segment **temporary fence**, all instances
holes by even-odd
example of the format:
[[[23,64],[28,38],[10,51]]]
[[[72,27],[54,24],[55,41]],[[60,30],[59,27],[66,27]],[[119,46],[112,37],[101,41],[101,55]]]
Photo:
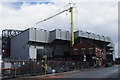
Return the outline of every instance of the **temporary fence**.
[[[76,70],[80,69],[81,64],[80,62],[66,61],[13,61],[5,62],[6,61],[2,62],[2,69],[1,67],[2,78],[12,78],[16,77],[15,78],[19,77],[32,76],[39,75],[43,75],[51,73],[55,73],[54,72],[56,73],[69,71]],[[5,65],[8,64],[10,65]],[[45,66],[46,64],[46,68]]]

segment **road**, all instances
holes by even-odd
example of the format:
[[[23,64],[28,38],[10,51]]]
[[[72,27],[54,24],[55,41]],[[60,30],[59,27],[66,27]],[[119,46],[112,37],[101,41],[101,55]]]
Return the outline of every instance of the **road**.
[[[79,71],[71,73],[64,74],[55,76],[50,76],[47,78],[77,78],[81,79],[79,78],[84,79],[82,78],[90,79],[94,79],[92,78],[97,79],[103,79],[104,77],[104,79],[108,78],[112,80],[115,79],[119,77],[120,80],[120,64],[119,66],[117,65],[115,66],[103,68],[100,68],[90,69],[83,71]]]
[[[20,79],[21,78],[17,79],[10,79],[13,80],[120,80],[120,65],[118,66],[119,65],[115,65],[115,66],[103,68],[100,68],[88,69],[84,71],[79,70],[77,71],[64,73],[55,75],[52,75],[41,77],[25,78],[23,79],[24,78]]]

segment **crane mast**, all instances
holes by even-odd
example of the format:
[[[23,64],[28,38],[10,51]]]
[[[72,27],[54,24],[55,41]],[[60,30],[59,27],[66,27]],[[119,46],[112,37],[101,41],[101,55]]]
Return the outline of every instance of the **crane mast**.
[[[56,14],[45,19],[36,23],[37,24],[41,23],[50,19],[54,17],[63,13],[64,12],[69,11],[71,14],[71,45],[70,43],[71,47],[74,45],[74,17],[73,10],[74,8],[70,6],[70,8],[64,10]]]
[[[71,46],[75,45],[74,44],[74,20],[73,11],[73,7],[70,7],[71,17]]]

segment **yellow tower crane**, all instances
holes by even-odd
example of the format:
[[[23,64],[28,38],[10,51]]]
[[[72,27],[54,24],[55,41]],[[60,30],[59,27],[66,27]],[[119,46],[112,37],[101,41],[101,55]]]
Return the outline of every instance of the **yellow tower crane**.
[[[74,18],[73,14],[74,16],[73,11],[74,7],[73,6],[74,4],[69,3],[70,7],[69,8],[62,11],[56,14],[45,19],[36,23],[37,24],[41,23],[50,19],[64,12],[69,11],[71,14],[71,45],[70,43],[71,47],[74,45]],[[45,65],[45,73],[46,75],[47,67],[48,67],[46,63]],[[45,61],[47,61],[47,55],[45,58]]]
[[[73,11],[73,7],[70,7],[71,17],[71,46],[75,45],[74,44],[74,20]]]
[[[71,14],[71,45],[70,43],[71,47],[74,45],[74,16],[73,12],[74,8],[73,6],[76,4],[72,3],[69,3],[70,7],[69,8],[62,11],[56,14],[45,19],[36,23],[37,24],[41,23],[50,19],[64,12],[69,11]]]

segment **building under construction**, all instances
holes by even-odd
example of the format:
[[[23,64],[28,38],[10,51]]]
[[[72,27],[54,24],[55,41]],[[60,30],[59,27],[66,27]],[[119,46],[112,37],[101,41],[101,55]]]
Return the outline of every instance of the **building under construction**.
[[[101,66],[105,61],[113,62],[114,49],[114,45],[112,41],[111,42],[111,38],[98,35],[93,33],[81,31],[77,30],[79,31],[74,32],[75,39],[74,40],[75,44],[71,47],[70,42],[71,44],[71,34],[70,32],[65,30],[57,29],[50,31],[45,30],[41,29],[34,28],[30,28],[23,31],[15,30],[3,30],[3,34],[2,36],[3,42],[2,51],[3,58],[8,58],[16,60],[43,60],[45,55],[47,56],[49,62],[50,61],[72,61],[78,61],[83,62],[84,54],[86,57],[86,61],[92,66],[94,62],[95,61],[99,62]],[[5,47],[6,46],[8,47]]]
[[[17,30],[3,30],[2,35],[2,57],[4,58],[9,57],[10,59],[21,60],[42,60],[46,57],[49,60],[60,60],[67,61],[65,60],[72,61],[78,61],[82,62],[85,61],[89,63],[91,64],[89,65],[95,65],[92,63],[99,63],[100,65],[104,64],[105,61],[112,62],[113,60],[114,49],[114,45],[111,39],[111,38],[98,35],[93,33],[81,31],[77,30],[79,31],[74,32],[74,22],[73,9],[74,7],[70,3],[70,7],[56,14],[37,23],[36,24],[43,22],[52,18],[64,12],[69,11],[71,15],[71,32],[65,30],[57,29],[50,31],[45,30],[41,29],[34,28],[30,28],[23,31]]]
[[[2,77],[8,77],[8,78],[33,75],[42,75],[48,73],[54,73],[53,70],[56,72],[62,72],[74,70],[79,70],[83,68],[87,68],[91,66],[97,67],[106,65],[108,63],[112,63],[113,61],[114,56],[115,52],[113,41],[112,42],[111,38],[92,33],[79,30],[78,31],[74,31],[74,16],[73,12],[75,3],[73,6],[69,3],[70,7],[69,8],[62,11],[50,17],[36,23],[37,24],[38,24],[45,21],[50,19],[64,12],[69,11],[71,15],[70,14],[71,20],[71,31],[61,30],[62,29],[57,29],[50,31],[37,28],[29,28],[25,30],[14,30],[6,29],[2,31],[2,39],[0,37],[0,47],[2,47],[2,50],[0,50],[2,54],[2,59],[0,62],[1,66],[1,70],[0,72]],[[51,68],[51,72],[49,72],[50,70],[50,66]],[[1,46],[1,42],[2,40],[2,45]]]

